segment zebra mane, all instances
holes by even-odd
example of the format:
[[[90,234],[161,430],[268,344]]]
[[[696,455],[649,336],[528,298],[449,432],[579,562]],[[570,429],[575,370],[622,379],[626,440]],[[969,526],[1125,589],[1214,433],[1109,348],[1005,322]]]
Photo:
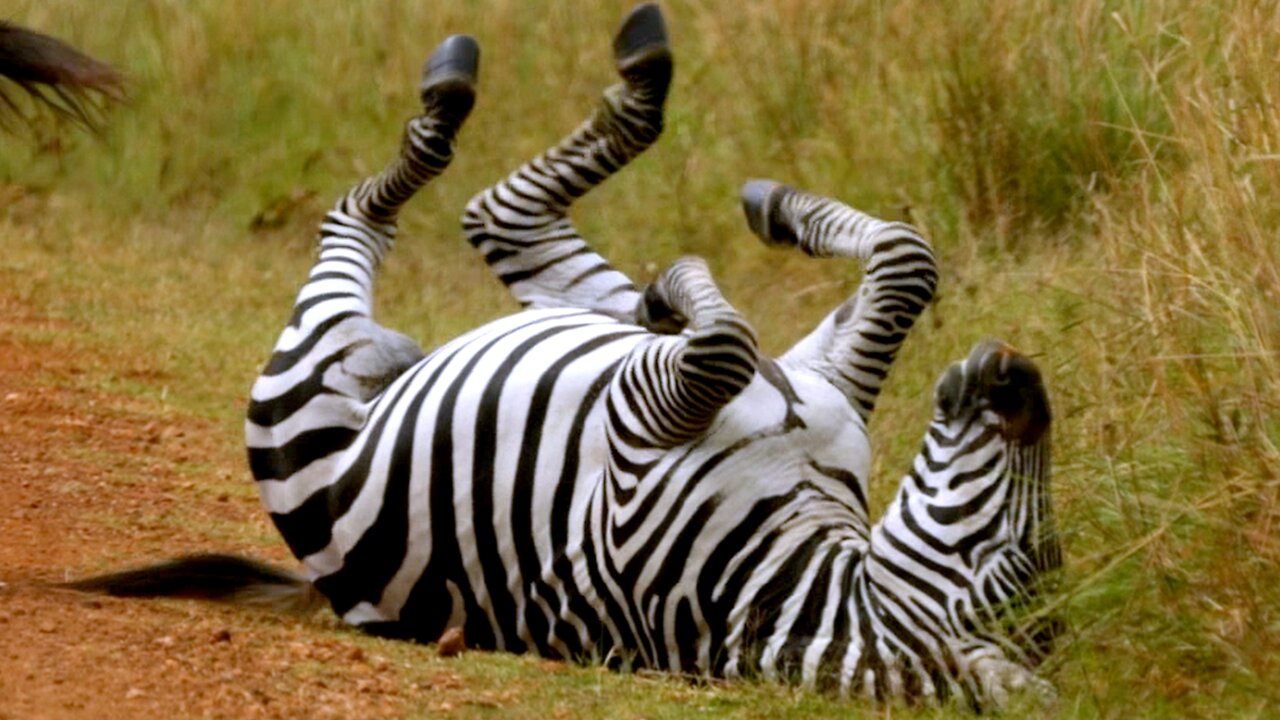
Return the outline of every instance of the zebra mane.
[[[1057,617],[1042,613],[1045,597],[1054,593],[1058,587],[1062,556],[1052,507],[1049,469],[1050,439],[1047,433],[1034,444],[1010,448],[1010,482],[1015,484],[1006,501],[1014,524],[1016,554],[1029,565],[1026,576],[1018,575],[1018,592],[999,612],[1004,630],[1030,664],[1038,665],[1051,651],[1055,637],[1061,633],[1061,623]]]
[[[1049,470],[1050,441],[1048,435],[1031,445],[1011,448],[1010,471],[1014,481],[1023,483],[1034,495],[1021,508],[1030,514],[1027,518],[1019,518],[1017,525],[1017,547],[1031,563],[1036,573],[1047,573],[1060,569],[1062,563],[1061,552],[1052,511]],[[1016,494],[1011,494],[1008,503],[1016,503]]]
[[[52,37],[20,27],[10,22],[0,20],[0,78],[0,126],[10,130],[15,118],[32,127],[36,124],[36,116],[24,113],[15,95],[15,88],[24,92],[39,106],[46,108],[55,116],[92,131],[97,131],[102,112],[106,104],[124,100],[124,81],[120,73],[111,66],[93,58]]]

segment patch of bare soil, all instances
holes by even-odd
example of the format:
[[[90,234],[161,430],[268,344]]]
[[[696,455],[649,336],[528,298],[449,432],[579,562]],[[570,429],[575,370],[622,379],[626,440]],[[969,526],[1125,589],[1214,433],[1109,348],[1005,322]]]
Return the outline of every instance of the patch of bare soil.
[[[299,619],[193,602],[124,600],[85,595],[49,587],[51,583],[194,551],[237,552],[289,564],[284,548],[265,550],[235,539],[217,540],[182,527],[266,527],[266,516],[250,494],[218,492],[247,474],[230,466],[225,435],[203,419],[179,416],[131,398],[86,389],[76,378],[87,357],[63,343],[31,340],[43,330],[74,333],[33,315],[21,303],[0,293],[0,720],[36,718],[375,718],[401,715],[414,685],[403,669],[359,648],[358,638],[324,615]]]

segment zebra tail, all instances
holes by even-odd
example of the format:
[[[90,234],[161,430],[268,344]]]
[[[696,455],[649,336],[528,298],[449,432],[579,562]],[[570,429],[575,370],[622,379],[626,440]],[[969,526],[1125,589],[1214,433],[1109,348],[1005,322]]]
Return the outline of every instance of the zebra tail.
[[[116,69],[79,51],[58,39],[0,20],[0,75],[59,116],[92,130],[96,130],[101,101],[121,101],[125,99],[124,79]],[[22,117],[17,104],[9,94],[7,87],[0,85],[0,121],[14,115]]]
[[[194,554],[180,557],[155,565],[92,577],[58,585],[63,588],[122,597],[166,597],[196,599],[263,608],[271,611],[299,614],[312,612],[325,604],[325,600],[312,583],[299,574],[242,556],[222,554]]]

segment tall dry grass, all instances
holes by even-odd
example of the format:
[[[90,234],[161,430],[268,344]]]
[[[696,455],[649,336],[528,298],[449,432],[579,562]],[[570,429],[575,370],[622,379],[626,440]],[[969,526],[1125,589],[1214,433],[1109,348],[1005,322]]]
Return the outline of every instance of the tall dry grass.
[[[781,351],[856,287],[855,268],[767,251],[750,240],[736,208],[736,189],[746,177],[772,177],[836,196],[883,217],[911,219],[931,236],[944,267],[940,298],[908,343],[875,420],[877,502],[887,499],[920,440],[934,377],[982,336],[999,335],[1035,354],[1048,376],[1055,412],[1056,491],[1068,563],[1055,604],[1070,629],[1047,671],[1061,689],[1060,715],[1264,717],[1280,695],[1280,261],[1280,4],[1272,2],[929,2],[683,0],[666,3],[678,64],[666,135],[654,151],[581,203],[577,223],[618,265],[642,278],[681,253],[702,253],[773,352]],[[576,125],[611,78],[607,38],[628,4],[356,2],[305,7],[282,2],[28,0],[17,4],[16,19],[75,40],[130,73],[132,97],[101,144],[54,130],[36,146],[0,138],[0,177],[12,202],[0,209],[0,279],[45,312],[75,321],[110,360],[88,377],[222,419],[229,448],[238,448],[242,399],[309,261],[309,237],[328,200],[385,160],[413,100],[418,64],[438,37],[472,31],[484,46],[480,102],[452,169],[416,202],[379,289],[383,321],[432,344],[513,307],[459,237],[455,218],[465,199]],[[154,366],[163,383],[127,382],[111,363]]]

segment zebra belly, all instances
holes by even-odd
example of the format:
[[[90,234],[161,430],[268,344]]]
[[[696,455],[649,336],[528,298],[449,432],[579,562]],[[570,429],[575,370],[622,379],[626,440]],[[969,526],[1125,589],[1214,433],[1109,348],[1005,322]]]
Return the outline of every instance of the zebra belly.
[[[391,384],[373,404],[363,430],[348,449],[330,490],[331,540],[324,549],[303,558],[318,587],[345,620],[377,633],[432,642],[447,627],[464,626],[469,645],[518,651],[533,649],[550,656],[575,656],[594,651],[601,627],[583,558],[586,501],[598,482],[605,459],[602,396],[619,360],[648,336],[642,329],[584,311],[539,310],[495,321],[438,349]]]
[[[813,647],[808,665],[816,667],[831,643],[839,615],[845,572],[865,551],[868,528],[865,496],[870,454],[865,426],[842,397],[833,397],[826,382],[802,371],[770,365],[762,358],[763,371],[721,413],[710,431],[698,440],[670,450],[633,486],[592,497],[596,563],[606,571],[610,632],[621,645],[638,653],[632,663],[693,674],[734,675],[769,672],[784,662],[799,674],[804,654]]]

